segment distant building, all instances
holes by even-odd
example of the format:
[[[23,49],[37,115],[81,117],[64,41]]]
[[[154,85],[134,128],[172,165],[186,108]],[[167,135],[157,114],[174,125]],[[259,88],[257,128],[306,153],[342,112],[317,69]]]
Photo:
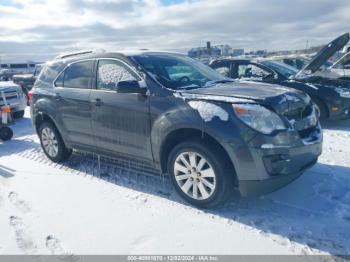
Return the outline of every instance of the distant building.
[[[198,58],[211,57],[220,56],[221,52],[221,51],[218,47],[214,46],[212,47],[210,42],[207,42],[207,46],[205,47],[200,47],[192,48],[192,49],[188,51],[188,56],[192,57],[193,58]]]
[[[220,45],[214,46],[220,49],[220,55],[223,56],[228,56],[232,54],[232,50],[233,50],[231,46],[226,44],[227,45]]]
[[[240,56],[244,55],[245,50],[243,49],[233,49],[232,52],[232,54],[230,55],[235,56]]]
[[[228,44],[222,45],[218,45],[212,46],[210,42],[207,42],[207,43],[206,47],[199,47],[193,48],[188,51],[188,55],[193,58],[203,59],[212,57],[229,56],[240,56],[244,55],[245,50],[242,48],[238,49],[234,49],[229,45]]]

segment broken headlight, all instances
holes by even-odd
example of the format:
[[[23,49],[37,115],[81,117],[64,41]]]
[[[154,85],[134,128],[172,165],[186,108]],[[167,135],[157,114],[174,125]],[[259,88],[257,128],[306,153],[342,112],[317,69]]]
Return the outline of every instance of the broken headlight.
[[[342,97],[346,98],[350,98],[350,89],[344,88],[335,88],[335,91]]]
[[[246,124],[252,128],[264,134],[270,134],[274,131],[279,130],[284,130],[287,128],[282,120],[278,115],[264,107],[256,104],[233,104],[233,108],[235,113],[241,121],[242,121]]]

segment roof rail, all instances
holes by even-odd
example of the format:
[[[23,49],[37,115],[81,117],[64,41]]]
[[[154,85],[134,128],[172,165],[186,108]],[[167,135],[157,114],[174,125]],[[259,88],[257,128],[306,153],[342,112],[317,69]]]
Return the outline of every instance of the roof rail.
[[[69,53],[62,54],[57,56],[57,57],[54,58],[56,59],[60,59],[70,57],[81,55],[94,53],[105,52],[104,50],[88,50],[84,51],[81,51]]]

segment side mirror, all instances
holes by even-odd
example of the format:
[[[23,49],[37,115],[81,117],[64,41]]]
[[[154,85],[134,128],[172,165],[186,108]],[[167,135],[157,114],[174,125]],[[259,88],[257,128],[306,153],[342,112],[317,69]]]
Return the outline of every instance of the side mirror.
[[[147,90],[148,89],[144,87],[140,87],[139,82],[135,80],[130,80],[126,81],[119,81],[116,86],[116,91],[119,93],[133,93],[142,94],[146,94]]]

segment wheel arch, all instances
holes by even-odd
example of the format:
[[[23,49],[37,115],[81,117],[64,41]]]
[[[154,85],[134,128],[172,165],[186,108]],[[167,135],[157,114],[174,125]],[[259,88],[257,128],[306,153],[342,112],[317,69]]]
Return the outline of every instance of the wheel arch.
[[[169,156],[171,151],[174,146],[181,142],[192,139],[200,139],[205,144],[217,151],[222,157],[223,161],[226,161],[230,166],[234,172],[236,178],[236,173],[234,165],[230,158],[228,153],[222,144],[216,139],[208,133],[198,129],[192,128],[181,128],[172,131],[166,136],[161,145],[159,152],[160,168],[163,173],[168,173],[167,166]]]
[[[311,97],[310,95],[311,99],[311,100],[316,101],[322,105],[326,111],[325,114],[326,112],[326,117],[329,118],[330,116],[330,110],[326,102],[322,99],[317,96],[312,95]]]
[[[33,122],[37,133],[39,136],[39,128],[41,124],[45,122],[49,122],[54,125],[62,139],[65,145],[67,145],[67,143],[64,136],[61,134],[63,133],[61,129],[59,124],[55,121],[53,117],[51,117],[48,113],[43,111],[39,111],[36,115]]]

